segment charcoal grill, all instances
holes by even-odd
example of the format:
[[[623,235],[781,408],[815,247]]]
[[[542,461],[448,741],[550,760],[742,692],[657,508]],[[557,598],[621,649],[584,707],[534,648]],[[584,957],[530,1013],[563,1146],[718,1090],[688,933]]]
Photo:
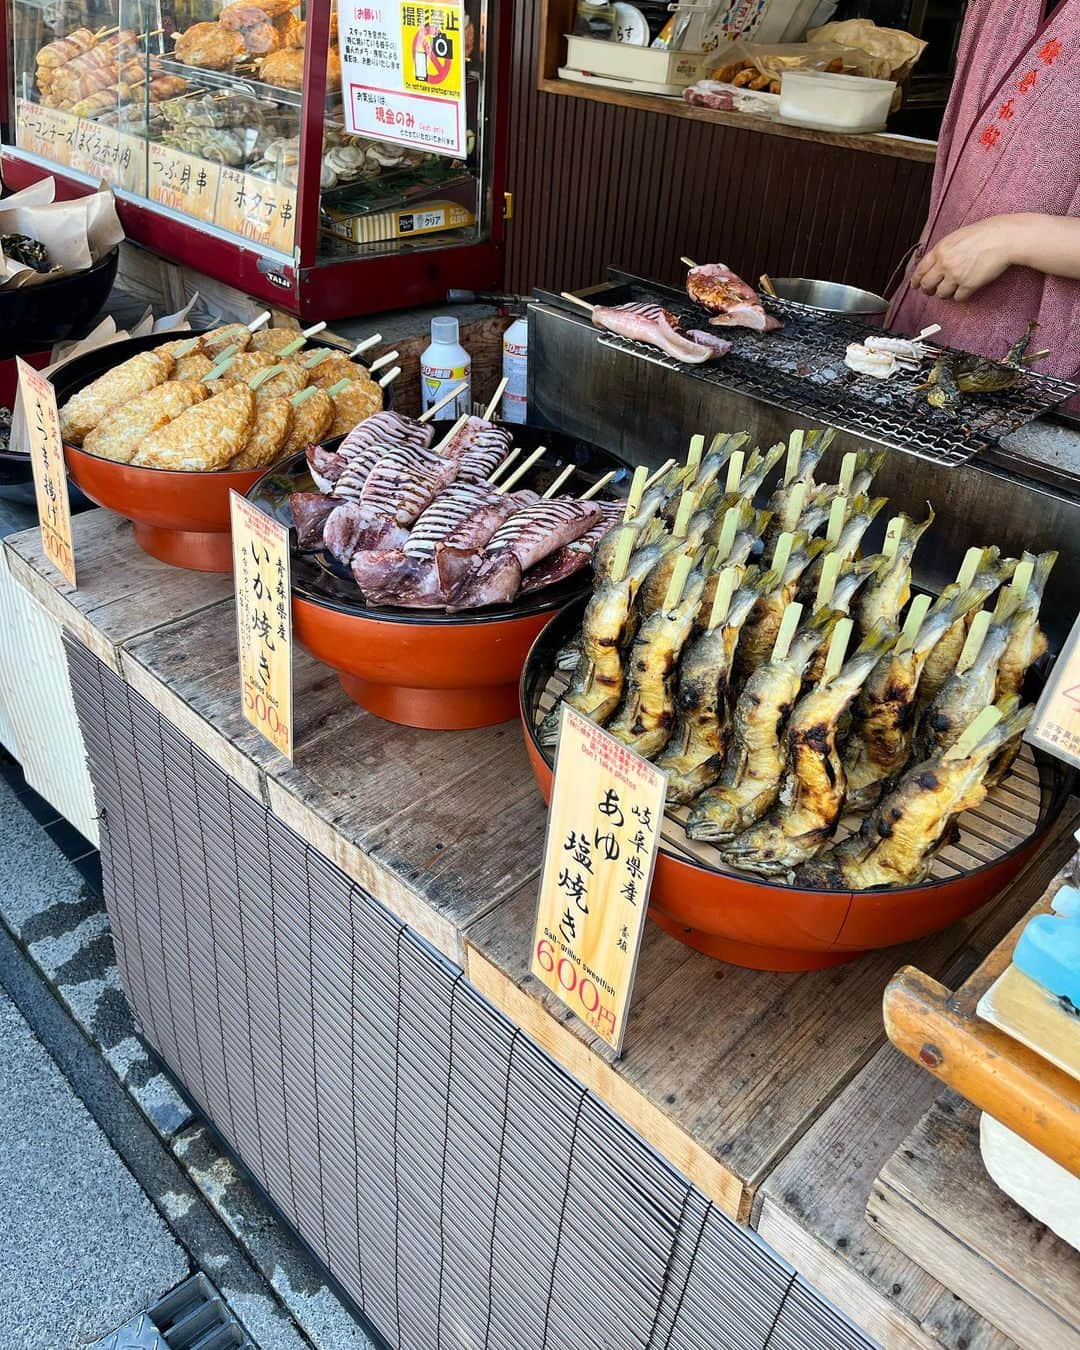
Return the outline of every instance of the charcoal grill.
[[[916,372],[881,381],[849,370],[843,360],[847,345],[877,331],[858,318],[815,311],[790,301],[764,296],[765,310],[782,321],[784,328],[767,334],[734,327],[715,331],[733,344],[731,351],[718,362],[691,367],[648,345],[605,332],[596,334],[599,345],[666,369],[855,434],[867,440],[948,467],[956,467],[997,446],[1002,439],[1080,393],[1079,385],[1027,369],[1012,388],[966,401],[962,414],[957,419],[927,404],[925,392],[914,387],[926,378],[933,358],[946,349],[927,344],[932,357]],[[596,299],[612,306],[632,301],[659,304],[678,316],[684,329],[706,326],[708,315],[682,291],[609,268],[610,283]],[[545,302],[565,309],[567,303],[554,294],[542,293]]]

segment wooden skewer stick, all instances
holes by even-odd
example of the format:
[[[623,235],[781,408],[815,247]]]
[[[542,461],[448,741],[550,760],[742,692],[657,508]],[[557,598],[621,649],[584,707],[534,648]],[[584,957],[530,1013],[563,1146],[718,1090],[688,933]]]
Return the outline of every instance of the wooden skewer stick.
[[[794,535],[789,531],[785,531],[778,538],[770,566],[770,570],[778,571],[782,583],[790,558],[794,541]]]
[[[422,424],[432,421],[438,412],[445,406],[456,400],[458,396],[468,388],[467,383],[462,383],[446,394],[419,417],[418,421]]]
[[[938,324],[931,324],[919,332],[912,341],[919,342],[941,331],[941,326]]]
[[[896,646],[896,652],[900,654],[909,650],[913,647],[919,631],[925,619],[931,603],[931,597],[926,594],[919,594],[912,599],[901,633]]]
[[[663,610],[668,611],[678,606],[683,596],[687,579],[693,564],[693,559],[689,553],[682,553],[676,560],[669,581],[663,604]]]
[[[402,367],[396,366],[377,381],[379,387],[384,389],[394,382],[402,373]]]
[[[324,391],[332,398],[341,393],[354,382],[350,377],[344,377]]]
[[[882,555],[891,561],[896,555],[903,537],[904,527],[904,518],[899,515],[889,521],[882,547]]]
[[[686,463],[686,467],[692,475],[696,473],[701,461],[704,448],[704,435],[697,434],[691,437]]]
[[[621,582],[624,578],[634,543],[634,533],[629,530],[624,530],[619,533],[616,543],[610,571],[610,579],[616,583]]]
[[[730,554],[734,541],[740,515],[740,507],[732,506],[725,512],[717,545],[716,557],[719,562],[724,562]]]
[[[785,608],[780,626],[777,633],[770,659],[774,662],[781,662],[786,660],[789,652],[791,641],[801,619],[803,607],[800,602],[792,601]]]
[[[309,386],[293,395],[290,400],[294,407],[299,406],[314,395],[318,391],[318,386]]]
[[[642,480],[642,491],[648,490],[653,485],[678,462],[673,458],[669,458],[652,474]],[[645,473],[644,466],[639,466]],[[638,500],[640,504],[640,495]]]
[[[847,506],[847,498],[842,495],[834,499],[831,505],[826,533],[826,540],[830,547],[835,547],[841,535],[846,518]]]
[[[439,443],[438,447],[434,447],[436,453],[441,452],[442,448],[452,442],[453,438],[457,435],[468,419],[468,414],[461,414],[443,438]]]
[[[570,293],[563,292],[559,294],[563,299],[578,305],[591,313],[596,306],[585,300]]]
[[[841,670],[853,628],[853,620],[847,616],[838,621],[831,637],[820,683],[823,686],[831,682]]]
[[[635,469],[627,499],[626,509],[624,515],[624,523],[629,521],[638,511],[646,485],[646,481],[648,472],[645,466],[639,465]]]
[[[981,610],[973,618],[965,644],[955,667],[956,673],[961,674],[973,665],[978,656],[986,636],[992,618],[991,611]]]
[[[396,349],[383,355],[370,363],[368,370],[372,374],[390,364],[399,357],[400,353]]]
[[[355,346],[348,354],[348,359],[352,359],[373,347],[383,340],[381,333],[376,333],[358,342]]]
[[[490,422],[501,401],[509,382],[508,377],[503,377],[499,382],[483,414],[483,420]]]
[[[683,490],[672,528],[672,538],[685,538],[696,499],[696,495],[692,488]]]
[[[827,554],[824,558],[814,605],[815,611],[823,607],[831,604],[836,584],[843,561],[838,553],[834,551]]]
[[[288,356],[301,349],[307,339],[328,327],[326,322],[322,321],[301,332],[298,336],[283,347],[279,353],[280,356]]]
[[[540,446],[530,454],[510,476],[495,489],[501,494],[507,492],[519,481],[546,451],[546,447]]]
[[[1033,576],[1035,560],[1031,555],[1025,555],[1018,564],[1013,574],[1009,588],[1021,601],[1026,598]]]
[[[845,497],[850,495],[852,483],[857,466],[858,458],[858,453],[853,451],[845,454],[842,461],[839,479],[840,494]]]
[[[738,491],[743,474],[745,462],[745,451],[737,450],[732,455],[729,461],[725,485],[725,493],[734,493]]]
[[[488,485],[493,485],[498,477],[513,464],[521,453],[521,447],[514,447],[507,456],[495,469],[489,477],[487,481]]]
[[[248,382],[249,388],[254,392],[273,377],[286,368],[285,364],[276,364],[258,371]]]
[[[707,626],[710,631],[727,619],[730,608],[731,600],[739,580],[739,569],[735,567],[726,567],[719,574]]]
[[[972,546],[966,553],[960,569],[957,575],[957,583],[963,590],[971,586],[983,557],[983,549],[977,546]]]
[[[794,529],[802,515],[805,506],[809,488],[809,484],[805,482],[798,482],[792,487],[781,516],[781,524],[788,529]]]
[[[249,331],[254,334],[266,325],[271,320],[271,314],[269,310],[264,310],[258,317],[247,324]]]
[[[566,466],[550,486],[543,494],[543,499],[550,500],[554,498],[559,490],[563,485],[573,474],[576,470],[577,466],[571,463]]]
[[[616,475],[617,470],[611,470],[603,476],[589,488],[579,496],[578,500],[585,501],[593,499]]]
[[[792,430],[789,440],[783,480],[785,486],[790,484],[797,476],[804,443],[804,433],[801,429]]]
[[[978,744],[1002,719],[1002,713],[999,707],[991,706],[981,710],[943,757],[946,761],[964,758],[973,751]]]
[[[688,257],[684,255],[680,259],[681,262],[689,268],[695,268],[699,265]]]

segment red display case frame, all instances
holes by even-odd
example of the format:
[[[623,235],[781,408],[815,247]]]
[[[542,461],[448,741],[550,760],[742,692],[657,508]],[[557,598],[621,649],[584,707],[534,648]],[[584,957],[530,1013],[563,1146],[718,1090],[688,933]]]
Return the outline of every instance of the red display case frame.
[[[488,238],[474,242],[433,243],[360,257],[318,260],[320,224],[320,175],[331,7],[330,0],[308,0],[295,243],[290,261],[265,253],[235,237],[227,237],[193,218],[179,218],[150,200],[117,192],[118,211],[128,238],[149,250],[307,320],[330,320],[441,301],[450,287],[486,290],[501,286],[504,271],[505,197],[509,95],[510,27],[513,20],[512,0],[488,0],[487,31],[481,35],[487,61],[491,63],[486,133],[490,145],[485,187]],[[16,191],[50,174],[56,178],[58,199],[82,196],[94,189],[90,181],[61,164],[48,165],[7,142],[13,121],[12,22],[10,0],[0,5],[0,31],[7,53],[2,72],[3,144],[0,148],[0,166],[6,191]]]

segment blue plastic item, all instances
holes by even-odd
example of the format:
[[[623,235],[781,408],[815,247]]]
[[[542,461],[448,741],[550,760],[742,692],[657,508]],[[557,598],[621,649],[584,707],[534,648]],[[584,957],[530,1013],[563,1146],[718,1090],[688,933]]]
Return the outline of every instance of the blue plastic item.
[[[1080,1009],[1080,916],[1067,918],[1054,914],[1042,914],[1031,918],[1020,937],[1013,956],[1014,964],[1028,976],[1056,996],[1070,1000],[1074,1008]]]

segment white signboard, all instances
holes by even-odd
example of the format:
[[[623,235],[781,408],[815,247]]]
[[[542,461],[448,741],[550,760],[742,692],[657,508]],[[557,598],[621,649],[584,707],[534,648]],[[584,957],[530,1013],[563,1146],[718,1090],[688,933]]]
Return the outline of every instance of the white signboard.
[[[445,0],[430,4],[406,3],[402,0],[341,0],[338,10],[339,44],[346,123],[352,133],[458,158],[466,155],[465,62],[465,17],[463,0]]]

